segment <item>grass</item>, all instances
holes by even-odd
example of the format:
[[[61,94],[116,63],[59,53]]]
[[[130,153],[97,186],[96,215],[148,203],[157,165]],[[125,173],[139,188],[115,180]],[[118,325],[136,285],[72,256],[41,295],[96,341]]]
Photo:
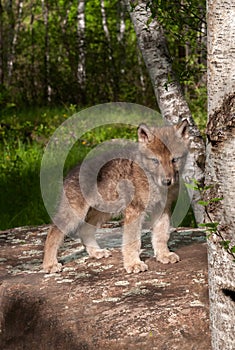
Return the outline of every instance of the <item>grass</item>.
[[[2,118],[0,122],[0,190],[1,194],[0,201],[0,230],[21,226],[30,225],[38,225],[50,222],[50,219],[45,208],[41,197],[40,184],[40,169],[42,157],[48,140],[58,126],[76,111],[73,105],[68,109],[39,109],[22,111],[18,112],[14,111],[6,113]],[[64,166],[64,173],[67,174],[68,170],[83,159],[94,146],[103,141],[114,138],[120,137],[135,138],[135,131],[128,127],[122,128],[118,126],[114,128],[108,125],[106,126],[97,128],[96,130],[88,132],[82,136],[82,140],[78,140],[74,145],[69,153]]]
[[[1,149],[1,161],[0,165],[1,169],[0,178],[0,193],[1,191],[0,208],[1,212],[0,227],[2,229],[10,228],[11,227],[35,224],[42,224],[49,221],[41,200],[39,182],[39,177],[40,163],[43,152],[43,148],[35,142],[31,144],[28,143],[24,144],[19,139],[16,145],[8,144],[8,146]]]
[[[0,200],[0,209],[1,213],[0,220],[0,229],[7,229],[12,227],[28,225],[36,225],[49,222],[49,218],[42,201],[40,190],[40,177],[39,179],[41,159],[44,151],[44,147],[48,138],[63,119],[65,115],[65,111],[54,110],[53,113],[45,109],[36,109],[17,112],[16,110],[8,111],[3,115],[0,121],[0,191],[1,195]]]
[[[0,220],[0,230],[8,229],[14,227],[29,225],[38,225],[51,222],[41,198],[40,183],[40,166],[45,147],[50,137],[60,124],[76,112],[76,107],[72,105],[67,108],[44,108],[20,110],[7,110],[0,120],[0,209],[1,213]],[[65,174],[72,166],[81,161],[91,149],[99,143],[112,138],[136,138],[136,132],[135,128],[117,125],[115,127],[107,125],[95,129],[83,135],[81,140],[77,141],[72,148],[66,160],[64,170]],[[203,123],[203,112],[200,112],[200,123]],[[191,220],[192,213],[188,214],[188,225]]]

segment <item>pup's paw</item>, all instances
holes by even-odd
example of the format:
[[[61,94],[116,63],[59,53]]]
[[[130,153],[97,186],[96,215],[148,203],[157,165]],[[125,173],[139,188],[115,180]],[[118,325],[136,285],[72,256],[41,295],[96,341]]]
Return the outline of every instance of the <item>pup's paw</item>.
[[[160,262],[164,264],[172,263],[176,263],[176,262],[180,261],[180,257],[176,254],[172,252],[168,252],[170,253],[160,254],[158,255],[156,259]]]
[[[43,272],[48,273],[56,273],[61,271],[62,269],[62,264],[57,262],[57,261],[52,264],[49,264],[43,263],[42,269],[43,267]]]
[[[139,261],[134,261],[136,262],[129,264],[125,264],[124,262],[124,266],[128,274],[129,273],[136,273],[143,272],[147,270],[148,270],[148,265],[146,264],[142,261],[138,260]]]
[[[88,250],[87,251],[89,255],[89,257],[98,259],[105,258],[109,258],[107,257],[111,256],[111,252],[107,249],[92,248],[90,247],[86,249]]]

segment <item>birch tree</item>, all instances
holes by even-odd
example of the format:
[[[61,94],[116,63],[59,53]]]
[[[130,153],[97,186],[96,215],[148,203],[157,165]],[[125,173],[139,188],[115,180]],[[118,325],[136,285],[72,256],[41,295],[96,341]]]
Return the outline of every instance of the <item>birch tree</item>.
[[[117,31],[117,38],[118,42],[122,43],[124,37],[126,26],[124,12],[124,5],[123,0],[120,0],[118,3],[119,20]]]
[[[118,81],[119,81],[115,67],[115,61],[113,55],[113,47],[111,39],[110,31],[109,30],[107,18],[105,5],[105,1],[104,0],[100,0],[101,17],[102,21],[102,25],[107,44],[107,53],[110,64],[109,65],[111,73],[110,80],[111,84],[113,87],[113,95],[114,100],[117,100],[117,93]]]
[[[35,8],[34,2],[35,1],[31,0],[30,9],[30,32],[31,38],[30,43],[31,41],[31,45],[30,52],[31,50],[30,59],[30,67],[31,73],[30,77],[31,83],[32,95],[34,99],[36,98],[35,89],[35,75],[36,77],[35,70],[35,35],[34,26],[35,14],[34,16]]]
[[[3,84],[4,80],[4,69],[3,65],[4,60],[3,55],[3,9],[1,0],[0,1],[0,84]]]
[[[107,19],[106,15],[105,6],[104,0],[100,0],[101,16],[102,20],[102,24],[105,35],[106,38],[109,43],[110,41],[110,35],[107,23]]]
[[[77,83],[78,81],[79,88],[81,95],[81,99],[84,104],[85,100],[85,95],[86,73],[86,63],[85,42],[85,0],[78,0],[77,13],[77,29],[78,51],[78,55],[77,76]]]
[[[49,42],[50,44],[49,37],[49,4],[48,0],[41,0],[44,25],[45,29],[44,38],[44,95],[45,99],[49,104],[51,101],[51,88],[49,78],[50,80],[50,49]]]
[[[17,8],[16,21],[14,24],[13,15],[12,13],[11,15],[12,21],[11,25],[12,29],[12,40],[10,44],[10,51],[8,57],[8,83],[10,86],[13,70],[13,66],[15,61],[16,49],[18,38],[19,33],[22,19],[23,6],[23,2],[22,0],[18,0],[16,6]],[[12,11],[12,2],[9,2],[10,11]]]
[[[218,202],[211,203],[208,208],[208,212],[212,221],[219,223],[217,231],[211,235],[208,244],[210,309],[212,340],[212,350],[234,350],[235,338],[235,247],[235,157],[235,38],[235,1],[217,0],[208,0],[207,4],[208,12],[208,110],[207,139],[206,184],[210,186],[207,196],[207,201],[216,198],[223,198]]]
[[[204,170],[205,146],[199,131],[193,120],[187,103],[183,95],[180,85],[175,76],[172,68],[172,64],[163,30],[156,17],[153,18],[151,10],[149,6],[150,1],[143,1],[126,1],[130,10],[130,14],[137,37],[138,43],[152,82],[153,87],[160,111],[163,117],[171,123],[176,123],[181,119],[187,119],[190,125],[191,147],[185,175],[187,181],[195,178],[199,183],[203,183],[204,179]],[[194,192],[192,205],[194,210],[195,217],[197,222],[202,222],[204,210],[197,202],[200,197],[198,193]]]

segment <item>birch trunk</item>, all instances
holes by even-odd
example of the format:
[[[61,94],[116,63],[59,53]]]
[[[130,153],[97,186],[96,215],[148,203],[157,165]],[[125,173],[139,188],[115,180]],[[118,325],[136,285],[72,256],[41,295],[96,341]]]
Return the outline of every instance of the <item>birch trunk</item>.
[[[76,64],[76,60],[75,62],[73,51],[71,50],[71,46],[69,41],[68,39],[69,33],[68,25],[70,14],[70,13],[72,6],[72,1],[67,2],[67,7],[64,7],[62,12],[60,7],[58,3],[57,6],[57,12],[60,13],[60,21],[59,21],[62,34],[62,46],[60,55],[61,56],[57,59],[64,60],[63,54],[65,54],[67,60],[68,60],[71,71],[72,72],[74,71],[74,67]],[[79,79],[77,76],[78,72],[76,70],[75,77],[75,81]],[[64,52],[63,50],[64,47]]]
[[[105,35],[106,38],[109,43],[110,41],[110,35],[107,23],[107,21],[105,7],[104,0],[100,0],[101,15],[102,19],[102,24]]]
[[[204,179],[204,171],[205,149],[204,143],[199,131],[193,120],[187,103],[184,97],[179,83],[176,79],[173,72],[171,59],[168,51],[166,39],[162,28],[156,18],[152,18],[151,10],[148,7],[148,1],[137,1],[134,5],[130,6],[131,1],[126,1],[130,9],[130,15],[136,32],[138,43],[151,79],[155,94],[161,114],[165,118],[171,123],[177,123],[181,119],[188,119],[190,126],[191,147],[185,174],[185,180],[190,183],[193,178],[203,184]],[[203,221],[204,212],[203,207],[197,204],[200,197],[198,193],[193,193],[192,204],[196,220],[198,223]]]
[[[3,86],[4,80],[4,70],[3,63],[4,59],[3,54],[3,9],[1,0],[0,1],[0,84],[2,84]]]
[[[107,53],[110,63],[109,67],[111,72],[110,80],[113,91],[113,98],[115,101],[119,98],[118,97],[119,75],[117,73],[115,67],[115,61],[113,55],[113,50],[110,33],[108,26],[107,17],[106,15],[105,2],[104,0],[100,0],[100,4],[102,21],[103,30],[106,38],[107,44]]]
[[[220,222],[219,229],[225,239],[231,242],[231,246],[235,246],[235,162],[235,66],[235,1],[217,0],[208,0],[207,5],[208,13],[208,114],[207,135],[208,139],[206,169],[206,183],[213,186],[208,194],[208,198],[223,197],[222,201],[209,207],[210,215],[214,221]],[[220,244],[218,237],[215,235],[208,240],[209,280],[210,308],[212,339],[212,350],[232,350],[235,346],[235,266],[233,259]]]
[[[119,20],[120,18],[119,24],[117,30],[117,39],[119,43],[123,43],[121,42],[123,41],[126,28],[125,20],[124,9],[124,5],[123,0],[120,0],[117,5],[118,6],[119,14]]]
[[[12,75],[15,61],[16,49],[17,44],[18,40],[18,36],[21,24],[22,19],[23,5],[23,1],[21,0],[19,0],[16,5],[17,7],[16,22],[14,28],[12,28],[13,32],[13,36],[12,41],[10,45],[10,51],[8,61],[8,84],[10,85],[11,83]]]
[[[30,19],[30,28],[31,42],[31,46],[30,51],[31,49],[30,60],[30,66],[31,72],[30,77],[31,87],[31,91],[32,99],[35,100],[36,100],[36,90],[35,76],[36,78],[35,69],[35,41],[34,22],[35,17],[34,13],[35,13],[34,1],[32,0],[31,1],[30,8],[31,6],[30,12],[31,10]]]
[[[41,0],[43,17],[45,30],[44,39],[44,90],[44,96],[45,100],[49,103],[51,102],[51,88],[49,79],[50,75],[50,56],[49,35],[49,5],[48,0]]]
[[[78,0],[77,15],[77,28],[78,50],[78,55],[77,76],[77,81],[79,86],[80,94],[81,101],[77,101],[83,104],[85,103],[85,96],[86,74],[86,63],[85,42],[85,0]]]

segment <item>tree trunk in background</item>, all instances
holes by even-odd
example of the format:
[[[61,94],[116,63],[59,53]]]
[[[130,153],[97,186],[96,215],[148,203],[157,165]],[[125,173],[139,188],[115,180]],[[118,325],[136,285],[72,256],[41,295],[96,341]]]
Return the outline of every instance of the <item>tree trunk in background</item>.
[[[36,78],[35,69],[35,39],[34,24],[35,14],[34,16],[35,10],[34,1],[32,0],[31,1],[30,8],[31,6],[30,15],[30,27],[31,39],[31,43],[30,52],[31,50],[30,59],[30,65],[31,73],[30,77],[31,87],[31,94],[33,99],[35,100],[36,98],[36,91],[35,76]]]
[[[3,84],[4,82],[4,75],[3,58],[3,10],[1,0],[0,1],[0,84]]]
[[[100,0],[101,15],[104,34],[106,38],[107,44],[107,54],[110,64],[109,63],[111,73],[110,78],[111,84],[113,88],[113,99],[115,102],[118,98],[119,78],[119,73],[117,74],[114,57],[113,56],[113,50],[110,33],[108,26],[107,17],[106,15],[105,2],[104,0]],[[117,31],[117,35],[118,37],[118,33]]]
[[[162,116],[167,119],[170,123],[177,123],[181,119],[188,119],[190,126],[190,131],[191,145],[189,157],[185,174],[186,181],[190,182],[194,178],[202,184],[204,180],[204,171],[205,149],[204,143],[199,131],[193,120],[187,103],[184,97],[179,83],[175,78],[172,68],[172,64],[163,30],[156,18],[152,18],[151,10],[148,7],[148,1],[138,1],[131,5],[132,1],[126,1],[129,6],[131,18],[134,26],[138,41],[139,47],[141,51],[151,79],[157,100]],[[196,203],[200,198],[199,193],[194,192],[192,203],[196,220],[199,223],[203,221],[204,213],[204,208]]]
[[[10,50],[8,58],[8,84],[10,87],[11,82],[15,59],[17,42],[18,40],[18,36],[21,24],[23,7],[23,1],[21,0],[19,0],[16,5],[17,8],[16,21],[14,24],[13,15],[12,13],[12,21],[11,25],[12,29],[12,40],[10,44]],[[12,6],[12,2],[11,5]],[[12,11],[12,7],[11,8]]]
[[[210,215],[215,222],[219,222],[219,229],[225,239],[230,241],[231,246],[235,246],[235,122],[235,6],[234,1],[218,0],[208,0],[207,4],[208,10],[208,114],[207,137],[208,137],[206,171],[206,184],[213,185],[208,194],[208,198],[223,197],[222,201],[209,207]],[[212,350],[233,350],[235,346],[235,266],[233,259],[220,244],[218,237],[214,235],[208,241],[210,310],[212,337]]]
[[[124,5],[123,0],[121,0],[117,3],[119,15],[120,20],[119,25],[117,29],[117,38],[118,42],[122,43],[122,40],[123,42],[126,27],[125,20],[124,9]]]
[[[77,76],[77,80],[79,87],[80,95],[81,95],[78,99],[78,103],[83,104],[85,104],[85,96],[86,74],[86,63],[85,42],[85,0],[78,0],[77,15],[77,29],[78,51],[78,57]]]
[[[107,23],[107,21],[105,7],[104,0],[100,0],[101,14],[102,20],[102,24],[105,35],[106,38],[109,43],[110,41],[110,35]]]
[[[50,75],[50,57],[49,36],[49,5],[48,0],[41,0],[43,17],[45,30],[44,39],[44,96],[45,100],[49,103],[51,102],[51,96]]]

